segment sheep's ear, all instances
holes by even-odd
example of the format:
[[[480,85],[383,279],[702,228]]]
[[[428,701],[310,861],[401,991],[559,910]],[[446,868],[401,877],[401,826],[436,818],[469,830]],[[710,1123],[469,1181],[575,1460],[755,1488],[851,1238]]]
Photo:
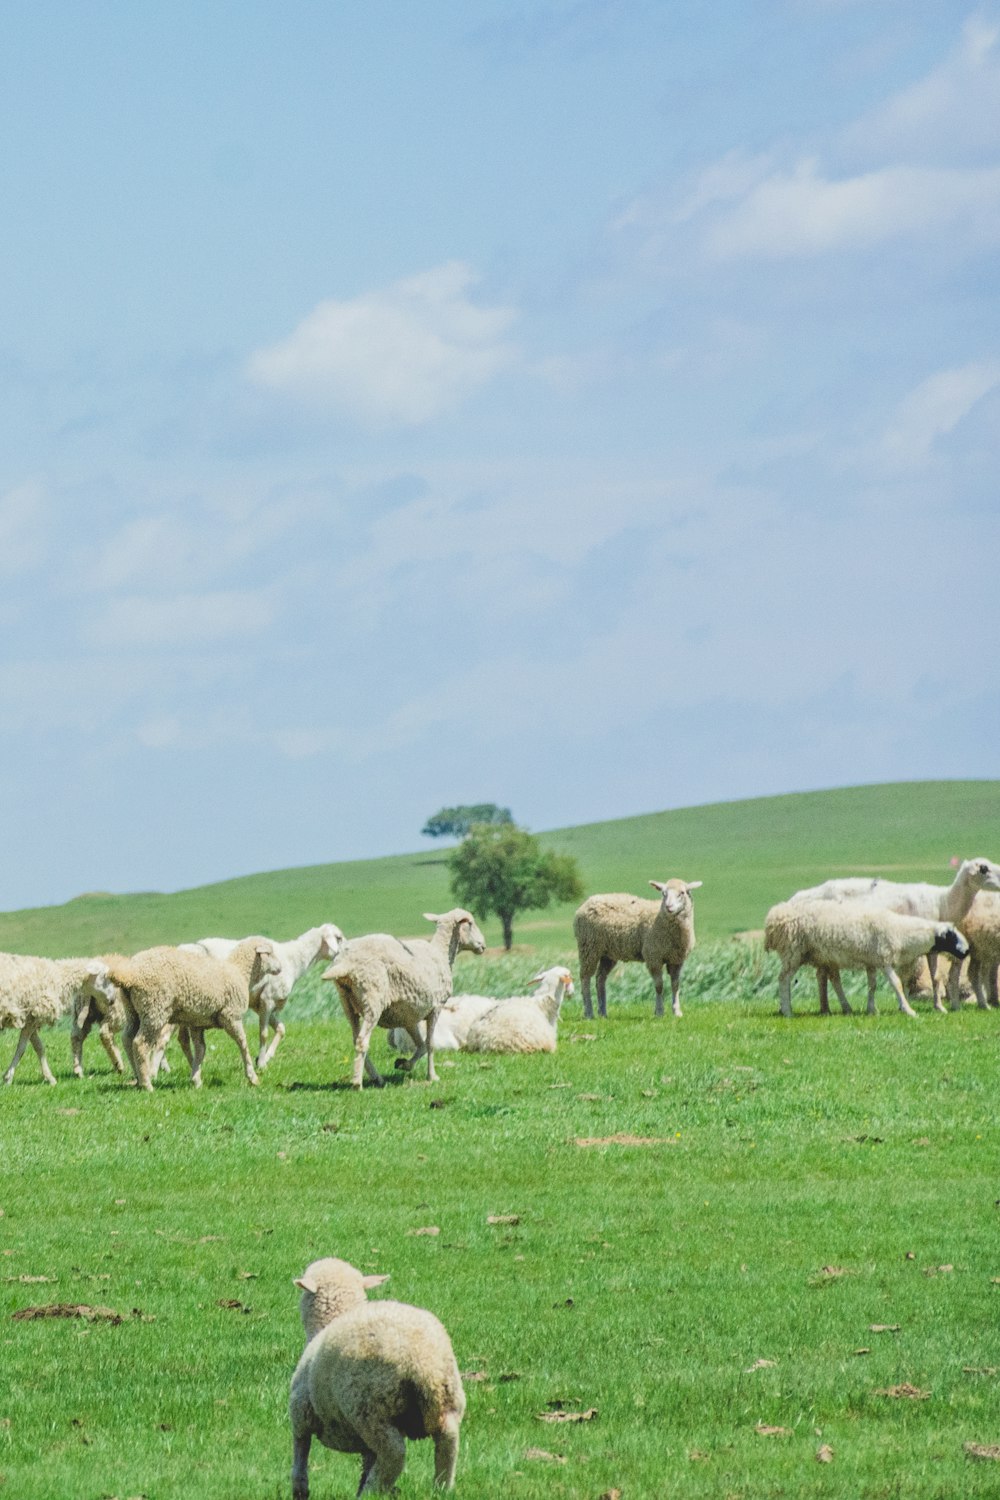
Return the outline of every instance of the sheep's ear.
[[[303,1276],[293,1280],[293,1285],[314,1295],[317,1289],[314,1280],[303,1273]]]
[[[325,970],[321,976],[321,981],[330,981],[334,980],[333,967],[332,965]]]
[[[255,948],[255,953],[259,956],[271,955],[274,951],[273,944],[269,941],[264,941],[257,944]]]
[[[86,969],[86,973],[95,978],[102,976],[108,970],[106,965],[103,961],[93,958],[88,961]]]
[[[655,880],[649,880],[649,885],[654,888],[660,891],[661,893],[666,890],[666,884]]]
[[[696,889],[700,888],[704,883],[700,880],[686,882],[686,888],[689,892]]]
[[[423,913],[424,919],[435,924],[441,921],[441,916],[427,912]]]
[[[362,1277],[362,1283],[366,1290],[381,1285],[390,1279],[389,1273],[379,1275],[370,1275]]]
[[[544,977],[544,971],[540,971],[527,982],[530,984],[536,984],[542,981]]]

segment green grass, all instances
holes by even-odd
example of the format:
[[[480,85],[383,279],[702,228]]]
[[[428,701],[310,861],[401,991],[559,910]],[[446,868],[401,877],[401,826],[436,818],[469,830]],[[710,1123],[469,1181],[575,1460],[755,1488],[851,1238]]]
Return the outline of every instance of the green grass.
[[[1000,1495],[1000,1462],[971,1462],[962,1444],[1000,1444],[997,1017],[973,1010],[903,1019],[882,989],[879,1017],[816,1017],[811,979],[799,983],[794,1021],[777,1017],[775,960],[730,932],[759,927],[770,902],[823,875],[879,868],[947,882],[949,855],[997,852],[998,783],[940,783],[811,794],[654,815],[548,835],[580,858],[588,889],[640,889],[650,874],[704,879],[697,901],[700,943],[684,971],[684,1020],[653,1020],[651,983],[641,966],[619,968],[609,982],[610,1020],[582,1022],[578,998],[566,1004],[557,1055],[523,1059],[442,1057],[440,1084],[395,1079],[384,1091],[349,1091],[349,1032],[317,970],[304,978],[288,1008],[289,1035],[257,1091],[246,1087],[232,1043],[211,1033],[203,1091],[192,1091],[183,1062],[149,1096],[113,1077],[95,1037],[87,1044],[88,1079],[72,1080],[65,1032],[49,1039],[58,1088],[44,1088],[30,1052],[0,1102],[6,1168],[0,1183],[0,1492],[26,1500],[240,1500],[289,1494],[288,1382],[302,1343],[292,1279],[316,1256],[333,1253],[392,1276],[387,1293],[433,1309],[450,1329],[469,1393],[457,1494],[480,1496],[750,1500],[781,1496],[847,1500],[939,1500]],[[88,897],[59,908],[1,916],[0,947],[60,954],[262,928],[282,938],[327,917],[352,930],[420,931],[419,912],[450,905],[440,852],[261,875],[171,896]],[[574,961],[567,911],[520,923],[514,955],[458,959],[457,988],[508,995],[545,962]],[[313,1500],[354,1493],[357,1461],[314,1447]],[[17,1309],[48,1302],[102,1304],[126,1315],[119,1323],[11,1319]],[[411,1444],[401,1497],[429,1492],[431,1446]],[[553,1426],[537,1419],[555,1401],[596,1418]],[[905,1383],[930,1393],[923,1400],[877,1394]],[[652,1144],[577,1145],[624,1133]],[[381,1067],[391,1064],[380,1034],[372,1050]],[[851,976],[847,993],[861,1000],[864,976]],[[517,1225],[488,1225],[495,1214],[518,1214]]]
[[[995,852],[1000,845],[1000,781],[891,784],[723,803],[553,831],[542,842],[578,858],[586,890],[645,890],[647,879],[677,876],[705,881],[697,899],[698,931],[703,940],[761,927],[767,907],[797,888],[831,875],[882,871],[901,879],[928,879],[948,884],[950,857]],[[348,935],[378,929],[411,936],[423,931],[422,912],[445,910],[454,903],[448,890],[447,850],[429,848],[421,853],[265,873],[172,894],[89,894],[57,907],[0,914],[0,950],[66,955],[136,949],[162,942],[179,942],[211,934],[233,936],[259,930],[283,940],[321,921],[334,920]],[[516,943],[563,945],[571,941],[572,905],[529,914],[515,924]],[[490,943],[501,941],[497,922],[484,926]]]
[[[972,1010],[908,1021],[884,1006],[879,1018],[777,1018],[773,964],[754,943],[722,942],[700,950],[687,978],[684,1021],[652,1020],[649,980],[636,965],[612,977],[609,1021],[581,1022],[577,1000],[567,1003],[557,1055],[517,1059],[444,1056],[438,1086],[414,1079],[356,1095],[347,1088],[349,1032],[316,985],[292,1001],[288,1039],[256,1092],[244,1085],[233,1044],[213,1033],[202,1093],[187,1084],[183,1065],[149,1097],[119,1083],[92,1039],[85,1082],[69,1078],[67,1038],[53,1036],[49,1051],[61,1083],[46,1090],[31,1057],[0,1101],[8,1152],[0,1224],[0,1472],[17,1500],[278,1496],[288,1495],[287,1384],[302,1343],[292,1279],[310,1259],[331,1252],[392,1278],[386,1291],[441,1315],[469,1380],[458,1495],[678,1497],[996,1497],[1000,1464],[969,1461],[962,1444],[1000,1442],[996,1113],[997,1017]],[[461,961],[462,988],[509,990],[548,954]],[[128,1315],[120,1326],[70,1320],[10,1321],[15,1309],[53,1301],[107,1305]],[[354,1493],[357,1460],[313,1447],[313,1500]],[[429,1492],[430,1444],[411,1445],[401,1496]],[[550,1425],[537,1419],[553,1402],[598,1415],[586,1424]],[[651,1145],[577,1145],[622,1133],[653,1140]],[[906,1383],[931,1393],[924,1401],[876,1394]],[[488,1225],[494,1214],[519,1214],[517,1225]],[[524,1457],[534,1447],[566,1461]]]

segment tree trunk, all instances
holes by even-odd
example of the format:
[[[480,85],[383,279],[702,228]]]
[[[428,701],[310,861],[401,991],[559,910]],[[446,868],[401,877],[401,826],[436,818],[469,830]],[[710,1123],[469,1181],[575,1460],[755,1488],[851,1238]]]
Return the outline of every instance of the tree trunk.
[[[512,947],[513,929],[513,913],[510,912],[500,913],[502,922],[504,946],[505,951],[510,951]]]

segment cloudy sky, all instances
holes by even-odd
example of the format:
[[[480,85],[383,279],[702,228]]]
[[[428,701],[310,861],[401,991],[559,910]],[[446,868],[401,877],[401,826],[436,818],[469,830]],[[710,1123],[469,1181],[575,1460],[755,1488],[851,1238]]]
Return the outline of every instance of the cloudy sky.
[[[876,780],[997,775],[1000,734],[997,582],[1000,575],[1000,8],[915,0],[434,0],[419,6],[392,0],[173,0],[164,6],[15,0],[0,58],[0,285],[0,753],[4,838],[0,907],[56,902],[86,890],[174,889],[244,872],[418,848],[423,820],[444,802],[498,800],[535,829],[715,800]]]

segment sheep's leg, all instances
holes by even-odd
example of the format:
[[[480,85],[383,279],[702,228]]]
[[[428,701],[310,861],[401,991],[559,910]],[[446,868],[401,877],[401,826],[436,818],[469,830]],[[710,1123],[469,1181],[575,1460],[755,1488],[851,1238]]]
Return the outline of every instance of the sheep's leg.
[[[73,1072],[76,1077],[84,1077],[82,1058],[83,1045],[94,1023],[94,1014],[89,1002],[86,1007],[82,1007],[74,1016],[71,1034],[71,1048],[73,1060]]]
[[[404,1435],[396,1428],[388,1425],[376,1432],[370,1430],[360,1435],[375,1453],[375,1459],[357,1494],[391,1492],[405,1465],[406,1447]]]
[[[151,1069],[153,1078],[158,1076],[160,1072],[170,1073],[170,1067],[165,1055],[166,1048],[170,1041],[173,1030],[173,1024],[166,1026],[161,1034],[152,1060]],[[183,1051],[189,1056],[185,1043],[187,1039],[187,1028],[181,1026],[178,1030],[178,1038]],[[180,1039],[183,1031],[184,1038]]]
[[[395,1068],[407,1072],[411,1071],[416,1062],[423,1057],[427,1050],[424,1037],[421,1033],[419,1022],[404,1028],[414,1045],[415,1050],[410,1057],[397,1057],[394,1064]]]
[[[169,1022],[155,1029],[142,1023],[139,1027],[132,1043],[136,1073],[139,1086],[148,1091],[153,1092],[154,1063],[157,1051],[166,1044],[170,1030]]]
[[[884,971],[886,977],[896,996],[901,1012],[916,1019],[916,1014],[908,1002],[897,974],[892,965],[886,965]]]
[[[933,952],[927,955],[927,961],[930,979],[933,1003],[933,1009],[944,1012],[945,1008],[943,997],[945,985],[939,982],[938,975],[938,955]],[[949,973],[947,987],[949,994],[951,989],[951,974]]]
[[[125,1052],[138,1084],[139,1076],[137,1059],[135,1055],[134,1043],[139,1029],[139,1019],[137,1013],[133,1010],[129,1010],[123,1030],[122,1039]]]
[[[866,968],[867,988],[867,995],[866,1014],[873,1016],[876,1014],[876,994],[877,972],[874,968]]]
[[[682,964],[668,965],[672,991],[672,1012],[675,1017],[680,1018],[682,1014],[679,998],[680,977]]]
[[[792,984],[797,968],[783,968],[779,980],[779,1002],[782,1015],[790,1019],[792,1015],[791,998]]]
[[[259,997],[258,1001],[259,1043],[257,1059],[257,1067],[261,1069],[266,1065],[267,1046],[269,1039],[270,1022],[273,1008],[267,1000]]]
[[[29,1034],[29,1040],[39,1059],[43,1079],[47,1085],[55,1086],[56,1080],[50,1069],[47,1059],[43,1039],[36,1028]]]
[[[829,976],[827,970],[821,967],[817,969],[817,983],[819,1007],[819,1015],[830,1015],[829,996]]]
[[[16,1069],[26,1049],[28,1040],[27,1029],[22,1029],[10,1064],[4,1075],[3,1081],[5,1085],[11,1083]]]
[[[193,1028],[190,1033],[189,1040],[190,1050],[187,1054],[190,1067],[192,1084],[197,1088],[202,1087],[202,1067],[206,1053],[206,1043],[205,1032],[203,1028]]]
[[[596,981],[598,1001],[598,1013],[600,1017],[607,1018],[607,999],[606,990],[607,978],[615,966],[615,960],[611,960],[605,957],[600,960]]]
[[[991,969],[989,981],[989,991],[988,995],[989,1003],[993,1008],[1000,1008],[1000,988],[998,988],[998,968],[994,964]]]
[[[949,1005],[952,1011],[961,1009],[961,963],[953,963],[948,977],[947,990]],[[969,977],[976,995],[977,1006],[984,1009],[988,1008],[981,987],[973,978],[973,968],[974,960],[970,957]]]
[[[581,966],[581,978],[583,1013],[584,1019],[593,1019],[593,1009],[591,995],[591,973],[584,973]]]
[[[376,1457],[375,1453],[368,1449],[364,1449],[361,1456],[362,1462],[362,1467],[359,1485],[356,1495],[360,1496],[364,1492],[369,1475],[374,1464]]]
[[[124,1062],[114,1040],[113,1033],[110,1025],[106,1020],[99,1028],[99,1037],[104,1048],[116,1071],[120,1074],[124,1072]]]
[[[839,969],[833,968],[829,970],[829,978],[832,983],[843,1014],[852,1014],[852,1009],[846,998]]]
[[[439,1010],[435,1008],[430,1011],[425,1020],[426,1040],[426,1048],[428,1060],[428,1082],[438,1082],[438,1076],[434,1067],[433,1044],[433,1034]]]
[[[259,1081],[249,1049],[241,1016],[227,1017],[220,1015],[219,1022],[221,1027],[235,1042],[238,1048],[242,1059],[247,1080],[252,1086],[256,1086]]]
[[[308,1474],[308,1465],[312,1434],[307,1430],[302,1433],[294,1433],[293,1438],[293,1461],[291,1474],[292,1500],[308,1500],[309,1491]]]
[[[352,1075],[352,1086],[359,1091],[363,1086],[363,1074],[367,1070],[372,1081],[378,1087],[383,1086],[384,1082],[368,1055],[368,1051],[375,1022],[366,1017],[362,1021],[355,1018],[352,1023],[354,1031],[354,1048],[355,1054]]]
[[[664,1014],[663,987],[663,973],[662,966],[648,965],[649,971],[654,983],[655,995],[655,1001],[654,1012],[655,1016],[660,1017]]]
[[[270,1021],[273,1025],[274,1032],[273,1037],[262,1057],[258,1057],[258,1067],[262,1069],[266,1067],[273,1058],[285,1034],[285,1026],[280,1017],[280,1007],[272,1003],[270,1013]]]
[[[451,1413],[444,1418],[440,1431],[434,1434],[435,1468],[435,1488],[451,1490],[453,1488],[459,1449],[459,1433],[460,1421],[456,1413]]]

